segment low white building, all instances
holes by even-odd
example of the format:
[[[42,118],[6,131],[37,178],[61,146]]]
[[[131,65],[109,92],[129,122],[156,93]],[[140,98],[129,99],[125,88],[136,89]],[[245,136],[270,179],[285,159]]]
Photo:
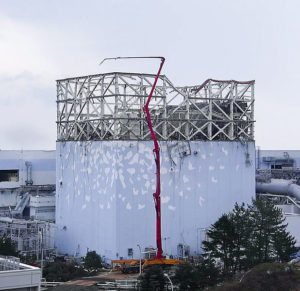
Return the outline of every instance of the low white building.
[[[51,193],[51,195],[32,195],[30,198],[29,206],[30,210],[30,217],[34,219],[48,221],[54,221],[55,219],[55,197],[54,193]]]
[[[6,257],[0,256],[0,290],[10,290],[23,291],[27,290],[34,291],[40,291],[41,273],[41,269],[36,267],[20,263],[19,258],[11,257]]]

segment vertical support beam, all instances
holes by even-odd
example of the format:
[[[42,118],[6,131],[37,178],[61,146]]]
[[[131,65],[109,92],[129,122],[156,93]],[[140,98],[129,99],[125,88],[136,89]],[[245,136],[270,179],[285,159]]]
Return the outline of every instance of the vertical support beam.
[[[139,92],[141,96],[139,99],[139,112],[138,114],[139,120],[140,136],[142,140],[144,136],[144,117],[143,110],[142,110],[145,104],[144,99],[144,95],[146,95],[146,90],[144,86],[143,79],[143,77],[140,78],[140,83]]]
[[[186,104],[186,111],[185,118],[187,121],[186,120],[185,131],[185,137],[188,142],[190,139],[190,123],[189,125],[190,121],[190,103],[189,99],[190,95],[189,96],[189,91],[187,91],[187,95],[185,96],[186,102],[185,100]]]
[[[77,114],[77,105],[78,103],[80,108],[81,106],[81,102],[80,98],[77,94],[78,79],[75,79],[74,97],[73,102],[73,107],[74,115],[73,122],[75,123],[74,130],[74,137],[77,141],[79,138],[80,132],[77,130],[79,129],[77,125],[77,119],[78,121]],[[81,114],[79,117],[79,120],[82,120],[83,116]],[[72,110],[72,107],[69,109]]]
[[[229,132],[229,136],[230,140],[234,140],[234,119],[233,108],[234,108],[233,104],[233,100],[231,97],[230,104],[230,121]]]
[[[163,97],[162,95],[163,101],[163,116],[164,122],[163,120],[162,135],[164,140],[167,140],[168,133],[167,132],[167,100],[166,84],[165,75],[163,78]]]
[[[208,91],[209,107],[209,111],[208,115],[209,119],[208,132],[208,138],[211,142],[212,138],[212,101],[211,96],[212,98],[211,85],[211,81],[209,81],[208,84]]]
[[[62,139],[62,134],[61,129],[62,127],[61,118],[60,105],[61,107],[60,99],[61,99],[60,97],[61,91],[59,82],[56,82],[57,94],[57,138],[58,140]]]
[[[250,134],[253,140],[254,140],[254,99],[255,101],[254,92],[254,83],[252,83],[251,86],[251,103],[252,101],[251,110],[251,115],[250,113],[251,118],[250,123],[251,121],[250,129],[251,127],[250,131]]]
[[[90,121],[91,123],[90,119],[91,121],[90,114],[90,99],[91,101],[89,94],[90,96],[90,78],[88,78],[88,82],[87,91],[85,95],[85,97],[86,100],[85,100],[87,108],[87,135],[90,140],[91,137],[91,133],[90,135],[91,128]],[[81,90],[81,95],[84,95],[83,93],[82,93],[84,89]],[[85,80],[84,81],[85,83]]]
[[[119,93],[118,75],[116,72],[114,79],[115,78],[114,82],[115,86],[115,99],[114,112],[114,116],[115,120],[112,122],[114,122],[113,131],[113,135],[114,139],[117,139],[117,131],[121,125],[120,126],[120,122],[115,119],[117,118],[119,111],[118,105]]]
[[[101,85],[101,89],[100,104],[100,122],[101,130],[100,128],[101,134],[101,140],[105,138],[103,138],[104,136],[105,125],[104,116],[104,95],[103,97],[104,91],[104,84],[105,76],[102,77]]]

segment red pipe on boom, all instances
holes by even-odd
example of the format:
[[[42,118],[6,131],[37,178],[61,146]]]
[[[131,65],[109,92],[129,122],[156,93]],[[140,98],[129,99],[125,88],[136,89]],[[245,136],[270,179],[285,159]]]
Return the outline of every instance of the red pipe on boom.
[[[160,149],[158,143],[152,124],[150,113],[148,107],[159,77],[163,66],[165,61],[164,57],[153,56],[151,57],[125,57],[107,58],[103,60],[100,64],[101,65],[104,61],[109,60],[116,59],[114,60],[121,59],[133,59],[144,58],[142,59],[151,58],[156,58],[161,60],[160,66],[155,78],[155,79],[145,105],[143,108],[143,112],[146,114],[147,120],[154,146],[153,152],[154,152],[156,167],[156,190],[153,194],[156,212],[156,233],[157,253],[155,259],[163,259],[162,253],[163,254],[162,246],[161,233],[161,207],[160,194],[161,190],[160,179],[160,153],[159,155]]]
[[[150,113],[148,107],[153,93],[158,79],[162,68],[165,61],[165,57],[158,57],[161,59],[161,63],[157,74],[147,101],[145,106],[143,107],[143,111],[146,115],[148,124],[154,144],[154,149],[153,151],[155,156],[156,168],[156,191],[153,195],[156,211],[156,237],[157,249],[157,253],[155,257],[156,259],[160,259],[164,257],[162,257],[163,250],[162,252],[161,229],[161,208],[160,193],[161,189],[160,184],[160,155],[159,153],[160,149],[158,143],[152,124]]]

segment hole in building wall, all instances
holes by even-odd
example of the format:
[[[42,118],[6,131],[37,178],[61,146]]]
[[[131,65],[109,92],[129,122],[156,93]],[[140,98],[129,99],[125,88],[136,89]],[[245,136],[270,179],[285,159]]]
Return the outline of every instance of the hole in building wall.
[[[19,170],[12,169],[14,170],[0,170],[0,182],[18,182],[19,180]]]

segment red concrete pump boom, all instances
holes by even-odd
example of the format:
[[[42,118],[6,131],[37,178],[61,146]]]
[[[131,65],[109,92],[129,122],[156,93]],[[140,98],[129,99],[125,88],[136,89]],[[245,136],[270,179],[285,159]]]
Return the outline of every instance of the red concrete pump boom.
[[[161,236],[161,208],[160,193],[161,189],[160,180],[160,149],[158,143],[152,124],[150,113],[148,107],[159,77],[164,63],[166,59],[164,57],[154,56],[149,57],[125,57],[107,58],[102,61],[100,65],[105,61],[115,59],[113,60],[122,59],[137,59],[141,58],[144,59],[153,58],[160,59],[161,61],[159,69],[157,73],[145,106],[143,108],[143,112],[146,114],[147,120],[154,146],[153,152],[154,152],[156,167],[156,190],[153,194],[156,212],[156,233],[157,253],[155,259],[163,259],[162,253],[163,253],[162,247]]]

